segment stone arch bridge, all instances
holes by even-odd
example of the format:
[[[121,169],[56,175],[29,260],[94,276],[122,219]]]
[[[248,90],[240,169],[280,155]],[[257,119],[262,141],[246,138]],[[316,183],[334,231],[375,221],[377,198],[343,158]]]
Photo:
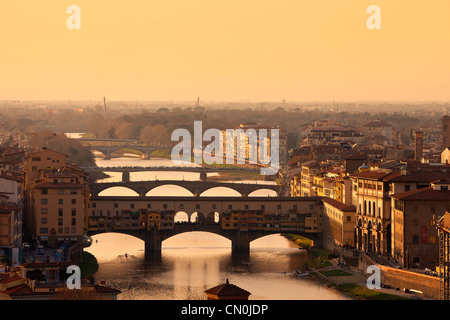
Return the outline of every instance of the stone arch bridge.
[[[226,187],[234,190],[240,193],[243,197],[247,197],[251,193],[257,190],[266,189],[276,191],[278,195],[281,191],[281,187],[277,185],[265,184],[235,183],[231,183],[207,181],[194,181],[172,180],[157,180],[153,181],[142,181],[118,182],[90,183],[90,191],[92,196],[97,196],[103,191],[113,187],[124,187],[133,190],[140,196],[145,196],[148,192],[157,187],[167,185],[175,185],[184,188],[192,193],[195,197],[199,197],[204,192],[210,189],[218,187]]]
[[[208,232],[223,236],[232,242],[232,253],[249,253],[251,241],[272,234],[289,233],[301,235],[313,240],[319,246],[322,242],[322,226],[323,205],[320,197],[169,197],[110,197],[100,196],[91,198],[88,228],[88,235],[93,235],[110,232],[130,235],[145,241],[145,253],[160,252],[163,241],[180,233],[199,231]],[[211,213],[218,213],[218,221],[211,219],[200,219],[196,222],[177,223],[175,217],[179,212],[184,212],[190,217],[195,213],[201,214],[204,218],[211,216]],[[157,227],[147,219],[154,219],[154,213],[160,214]]]

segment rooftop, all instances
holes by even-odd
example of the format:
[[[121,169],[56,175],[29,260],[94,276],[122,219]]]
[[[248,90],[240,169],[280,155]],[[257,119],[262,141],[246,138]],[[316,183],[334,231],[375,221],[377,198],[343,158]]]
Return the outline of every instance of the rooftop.
[[[227,297],[246,296],[248,297],[251,293],[235,285],[229,283],[229,280],[227,279],[225,284],[222,284],[209,289],[204,292],[207,294],[214,295],[220,297]]]
[[[450,190],[436,190],[431,187],[426,188],[422,188],[414,190],[399,193],[391,195],[392,198],[400,200],[422,200],[445,201],[450,201]]]

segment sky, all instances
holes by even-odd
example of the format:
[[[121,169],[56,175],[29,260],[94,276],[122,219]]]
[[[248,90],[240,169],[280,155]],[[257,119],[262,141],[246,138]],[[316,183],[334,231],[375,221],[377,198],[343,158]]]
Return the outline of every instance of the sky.
[[[78,100],[97,99],[141,101],[171,100],[194,101],[199,97],[204,101],[353,101],[357,100],[422,101],[450,101],[450,0],[442,0],[246,0],[0,0],[0,100]],[[371,4],[380,7],[381,29],[369,29],[366,23],[371,14],[366,11]],[[76,4],[80,9],[80,29],[69,30],[66,23],[71,16],[66,8]]]

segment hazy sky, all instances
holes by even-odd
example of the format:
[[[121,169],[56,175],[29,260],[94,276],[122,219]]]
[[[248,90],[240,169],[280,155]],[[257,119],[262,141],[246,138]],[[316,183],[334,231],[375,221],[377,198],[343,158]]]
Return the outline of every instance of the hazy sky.
[[[196,100],[199,95],[202,100],[252,101],[353,100],[450,100],[450,0],[153,0],[0,0],[0,100],[9,99],[27,100],[32,99],[101,99],[104,95],[110,100]],[[69,5],[78,5],[81,10],[81,30],[68,30],[66,22],[70,15],[65,11]],[[378,5],[381,10],[381,30],[369,30],[365,24],[370,15],[366,11],[369,5]]]

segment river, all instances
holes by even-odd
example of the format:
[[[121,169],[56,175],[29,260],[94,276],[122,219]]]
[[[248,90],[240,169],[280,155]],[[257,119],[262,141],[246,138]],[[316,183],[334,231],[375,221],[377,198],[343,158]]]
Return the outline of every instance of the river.
[[[291,272],[301,268],[308,258],[307,253],[280,235],[271,235],[256,240],[251,243],[249,262],[231,258],[231,242],[227,239],[217,235],[204,232],[192,232],[178,235],[164,241],[162,245],[161,261],[151,262],[144,258],[144,242],[128,235],[109,233],[94,236],[92,246],[85,249],[96,257],[99,263],[99,269],[95,276],[98,281],[104,281],[109,285],[122,291],[118,298],[122,300],[206,300],[204,291],[227,281],[251,292],[249,300],[338,300],[349,299],[339,292],[328,287],[311,277],[299,279]],[[96,162],[99,167],[128,166],[172,166],[170,159],[153,159],[145,160],[129,156],[107,160],[97,158]],[[177,179],[194,180],[199,179],[199,173],[169,172],[133,172],[130,176],[131,180],[168,180]],[[148,196],[179,195],[190,195],[188,191],[176,186],[167,186],[154,189]],[[204,193],[200,196],[236,196],[235,191],[224,188],[217,188]],[[103,191],[102,195],[135,195],[132,191],[117,188]],[[112,176],[105,181],[120,181],[121,174],[110,172],[104,171]],[[272,191],[265,189],[250,196],[273,196]],[[261,181],[260,184],[272,182]]]

